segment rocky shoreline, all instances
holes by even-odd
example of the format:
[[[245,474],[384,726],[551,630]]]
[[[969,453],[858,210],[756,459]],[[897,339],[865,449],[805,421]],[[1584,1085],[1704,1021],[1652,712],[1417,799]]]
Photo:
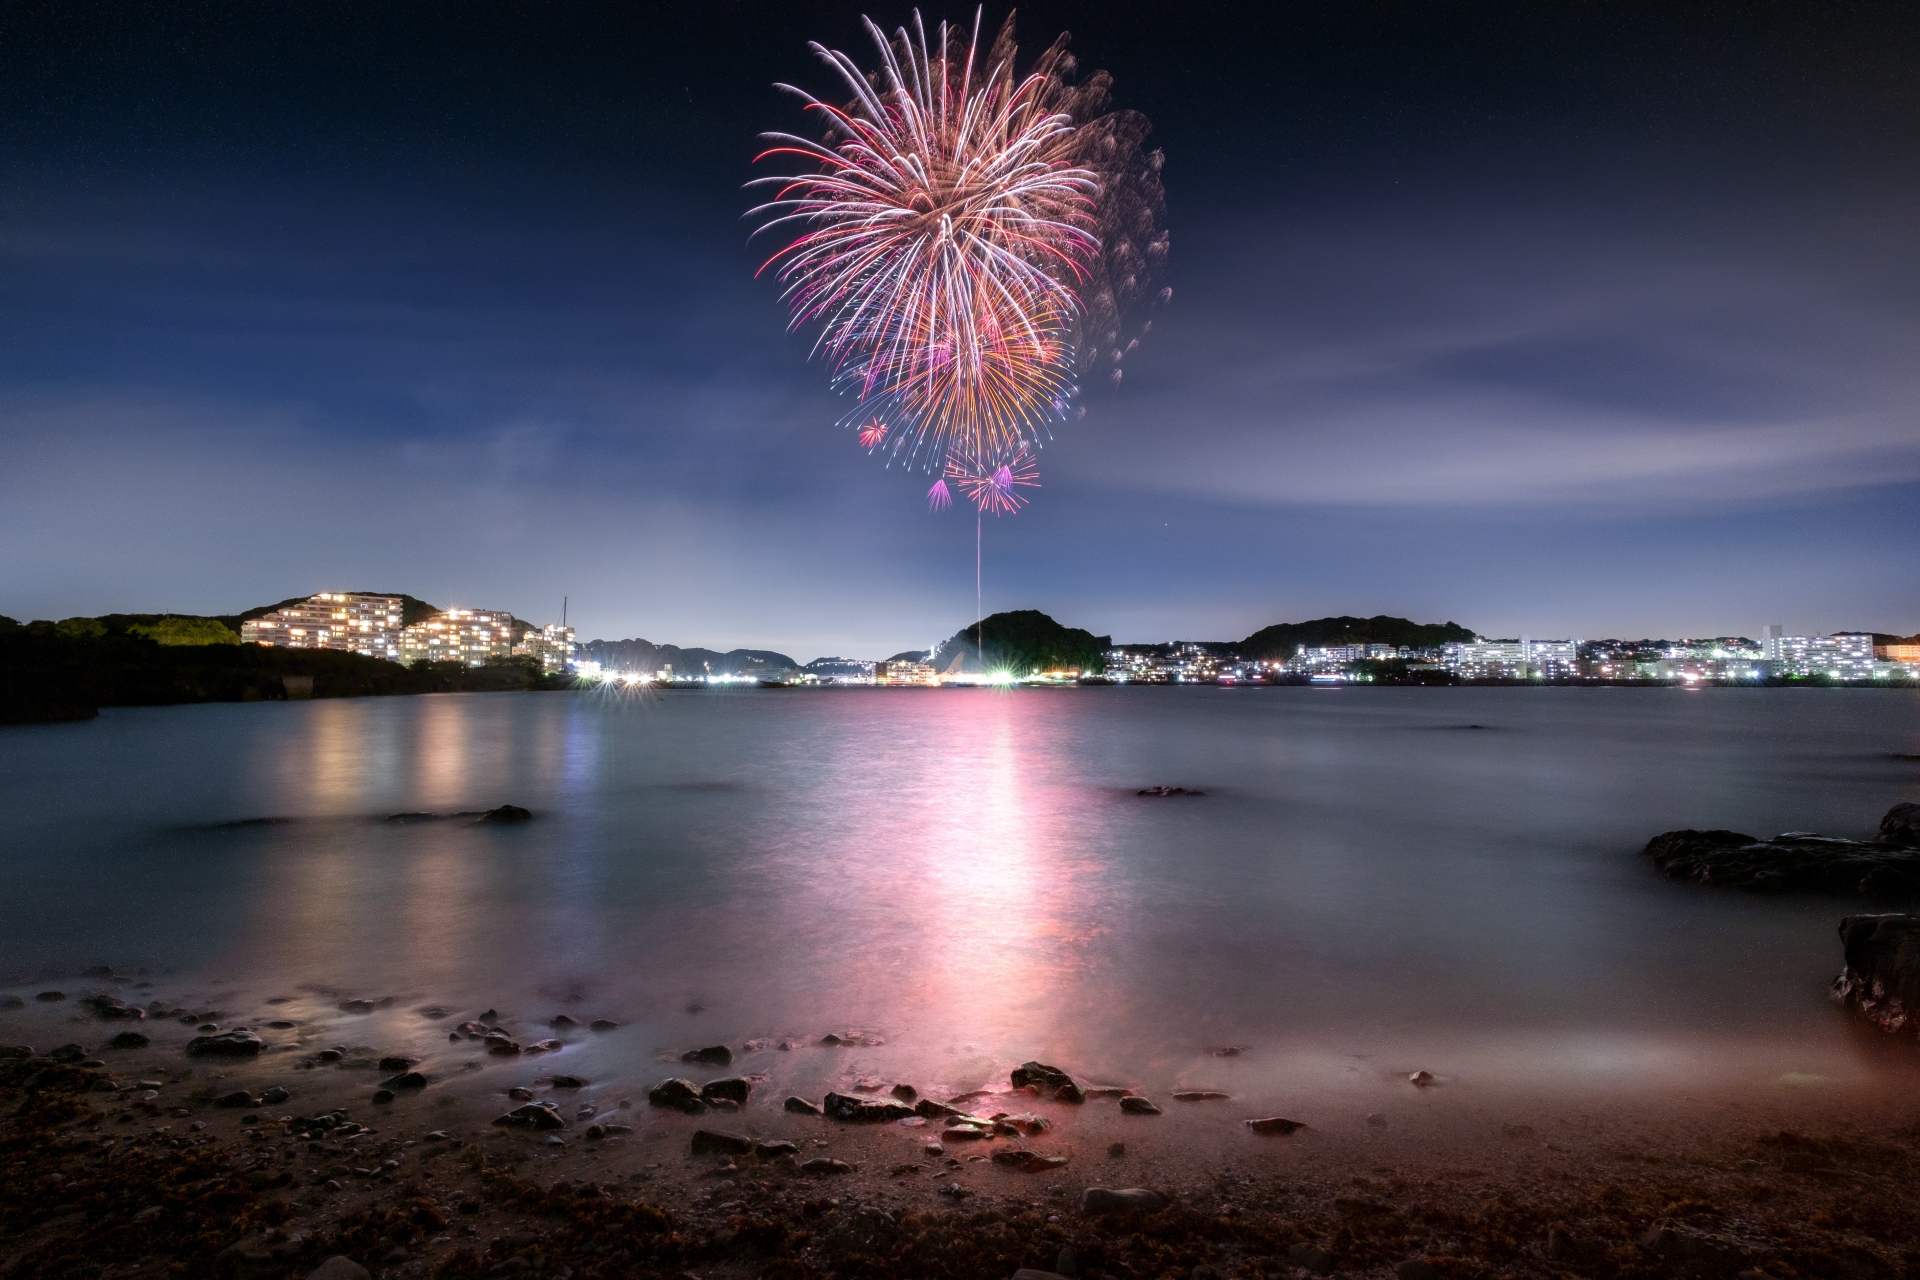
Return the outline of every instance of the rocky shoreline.
[[[1876,837],[1866,841],[1807,832],[1788,832],[1766,839],[1724,829],[1667,831],[1651,839],[1642,852],[1665,878],[1715,886],[1766,892],[1820,892],[1858,896],[1910,895],[1920,893],[1920,804],[1905,803],[1894,806],[1882,819]]]
[[[334,1041],[382,1001],[338,1000],[327,1017],[256,1009],[238,1026],[213,1009],[134,1004],[104,990],[81,998],[11,1000],[0,1012],[0,1277],[274,1280],[325,1271],[321,1279],[570,1280],[633,1277],[715,1280],[1013,1276],[1022,1269],[1088,1280],[1223,1280],[1227,1278],[1763,1275],[1895,1277],[1920,1266],[1920,1104],[1762,1116],[1746,1111],[1569,1118],[1554,1126],[1481,1123],[1420,1143],[1380,1124],[1349,1138],[1279,1115],[1241,1118],[1222,1092],[1195,1089],[1154,1099],[1030,1060],[992,1088],[938,1101],[908,1083],[865,1078],[819,1099],[771,1095],[725,1044],[676,1055],[712,1080],[593,1081],[564,1067],[567,1051],[618,1028],[556,1015],[518,1032],[492,1008],[470,1019],[436,1006],[403,1012],[442,1023],[453,1061]],[[839,1032],[807,1041],[749,1041],[740,1054],[830,1050],[874,1037]],[[59,1028],[77,1040],[43,1051],[6,1041]],[[1422,1070],[1399,1086],[1415,1094],[1446,1083]],[[507,1088],[487,1064],[525,1064]]]

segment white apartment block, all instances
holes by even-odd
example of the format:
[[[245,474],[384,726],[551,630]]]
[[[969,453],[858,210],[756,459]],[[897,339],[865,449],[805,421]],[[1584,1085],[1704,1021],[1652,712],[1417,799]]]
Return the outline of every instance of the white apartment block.
[[[515,653],[516,621],[511,614],[503,611],[456,609],[447,610],[404,629],[399,637],[399,660],[409,663],[454,661],[473,666],[484,665],[489,659],[510,657]]]
[[[551,623],[537,629],[527,626],[511,650],[514,655],[538,658],[544,674],[553,674],[565,670],[575,651],[575,631],[571,628]]]
[[[242,642],[278,647],[341,650],[392,660],[401,657],[402,597],[351,593],[319,593],[301,602],[242,623]]]

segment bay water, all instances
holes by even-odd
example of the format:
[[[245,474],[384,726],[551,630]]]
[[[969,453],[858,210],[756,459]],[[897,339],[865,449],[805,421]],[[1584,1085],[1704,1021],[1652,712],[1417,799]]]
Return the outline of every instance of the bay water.
[[[1915,1079],[1911,1059],[1857,1028],[1825,995],[1840,965],[1837,920],[1864,904],[1829,898],[1756,896],[1660,881],[1637,852],[1651,835],[1680,826],[1865,835],[1889,805],[1919,796],[1920,693],[1902,690],[1114,687],[1064,689],[591,691],[112,709],[92,723],[0,729],[0,988],[25,996],[102,964],[138,981],[120,987],[257,1016],[333,1017],[344,999],[393,999],[354,1033],[389,1048],[445,1042],[446,1023],[417,1013],[425,1005],[542,1025],[556,1013],[623,1024],[573,1047],[584,1070],[645,1082],[689,1047],[850,1040],[838,1054],[764,1052],[753,1060],[778,1093],[823,1091],[868,1074],[950,1094],[1004,1082],[1009,1066],[1037,1057],[1097,1084],[1221,1090],[1294,1108],[1363,1111],[1415,1070],[1490,1095],[1817,1089]],[[533,811],[525,825],[480,825],[471,815],[507,803]],[[1204,791],[1201,796],[1140,796],[1154,785]]]

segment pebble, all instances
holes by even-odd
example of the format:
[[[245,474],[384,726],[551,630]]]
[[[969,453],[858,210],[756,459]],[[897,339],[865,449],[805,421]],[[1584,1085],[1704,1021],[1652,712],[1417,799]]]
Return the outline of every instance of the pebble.
[[[571,1075],[555,1075],[552,1079],[552,1087],[566,1089],[582,1089],[590,1082],[584,1078]]]
[[[141,1033],[132,1031],[127,1031],[117,1034],[106,1046],[111,1049],[135,1049],[147,1047],[150,1043],[149,1037]]]
[[[383,1105],[392,1103],[396,1097],[395,1093],[390,1089],[382,1088],[373,1093],[371,1101],[376,1105]]]
[[[1219,1100],[1230,1100],[1230,1095],[1224,1092],[1205,1090],[1198,1091],[1177,1091],[1171,1095],[1176,1100],[1188,1102]]]
[[[1161,1110],[1147,1098],[1139,1096],[1129,1096],[1120,1099],[1120,1109],[1124,1114],[1143,1115],[1161,1115]]]
[[[686,1051],[681,1056],[682,1062],[710,1065],[730,1065],[733,1060],[733,1054],[730,1048],[724,1044]]]
[[[841,1160],[825,1157],[818,1157],[801,1163],[800,1170],[808,1175],[830,1175],[847,1174],[853,1172],[853,1166]]]
[[[743,1078],[733,1077],[710,1081],[701,1088],[701,1097],[710,1104],[722,1099],[742,1104],[748,1100],[752,1087],[751,1082]]]
[[[525,1087],[512,1087],[507,1092],[509,1098],[516,1101],[529,1102],[533,1100],[533,1092]]]
[[[66,999],[65,993],[60,991],[44,991],[37,994],[35,998],[40,1001],[49,1002],[62,1001]]]
[[[609,1019],[602,1018],[593,1020],[589,1025],[589,1029],[596,1032],[603,1032],[618,1029],[621,1024]]]
[[[1417,1087],[1424,1087],[1435,1083],[1435,1077],[1429,1072],[1425,1070],[1417,1070],[1409,1075],[1408,1081]]]

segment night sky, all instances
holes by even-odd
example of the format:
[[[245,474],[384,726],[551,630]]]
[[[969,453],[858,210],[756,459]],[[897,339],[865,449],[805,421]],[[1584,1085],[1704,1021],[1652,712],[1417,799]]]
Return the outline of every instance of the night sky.
[[[0,612],[21,619],[123,611],[225,613],[320,589],[380,589],[553,620],[565,595],[582,636],[874,657],[947,636],[974,616],[971,518],[925,511],[926,479],[885,470],[834,423],[846,409],[787,322],[742,221],[759,131],[802,126],[776,79],[828,90],[808,38],[872,59],[854,5],[382,3],[12,4],[0,20]],[[1538,4],[1030,4],[1019,15],[1030,50],[1069,28],[1083,65],[1113,72],[1118,103],[1150,114],[1165,153],[1174,296],[1116,390],[1102,386],[1045,450],[1035,506],[986,526],[986,609],[1033,608],[1121,640],[1237,639],[1272,621],[1383,612],[1538,638],[1920,629],[1920,20],[1911,6]],[[889,28],[911,10],[865,6]]]

